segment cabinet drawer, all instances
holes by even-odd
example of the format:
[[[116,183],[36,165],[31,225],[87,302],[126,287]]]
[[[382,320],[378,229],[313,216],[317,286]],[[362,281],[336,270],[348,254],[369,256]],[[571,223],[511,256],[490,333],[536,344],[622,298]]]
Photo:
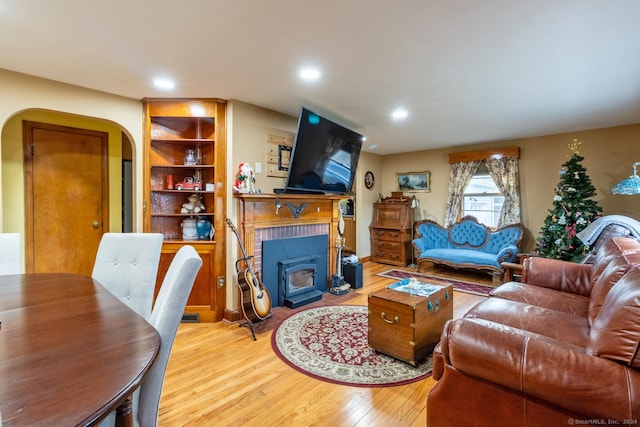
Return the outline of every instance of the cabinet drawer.
[[[372,229],[371,232],[372,238],[380,240],[403,241],[409,239],[410,237],[407,232],[400,230],[378,229]]]
[[[406,245],[402,242],[396,241],[388,241],[375,239],[372,246],[379,250],[394,251],[398,252]]]
[[[374,247],[372,250],[372,257],[379,258],[391,261],[403,261],[405,256],[404,252],[400,250],[394,251],[389,249]]]
[[[397,246],[393,245],[393,248],[388,246],[386,241],[381,244],[376,243],[379,241],[372,242],[371,255],[371,261],[376,262],[400,266],[406,266],[411,259],[411,249],[407,247],[408,243],[398,244]]]

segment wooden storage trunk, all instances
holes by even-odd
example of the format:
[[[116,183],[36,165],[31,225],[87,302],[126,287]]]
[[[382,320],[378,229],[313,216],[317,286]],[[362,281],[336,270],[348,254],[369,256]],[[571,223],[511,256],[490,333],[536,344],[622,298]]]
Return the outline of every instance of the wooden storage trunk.
[[[430,353],[439,341],[445,322],[453,317],[453,287],[449,284],[428,297],[419,296],[386,288],[371,293],[368,298],[368,343],[373,349],[408,363],[414,366]]]

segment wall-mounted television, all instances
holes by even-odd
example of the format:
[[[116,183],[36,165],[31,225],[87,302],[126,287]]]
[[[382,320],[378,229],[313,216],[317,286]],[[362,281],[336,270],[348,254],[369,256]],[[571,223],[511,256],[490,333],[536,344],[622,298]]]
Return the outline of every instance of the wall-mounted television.
[[[358,162],[363,140],[363,136],[356,132],[334,122],[302,106],[299,116],[296,134],[289,164],[285,192],[294,193],[348,194],[352,192]]]

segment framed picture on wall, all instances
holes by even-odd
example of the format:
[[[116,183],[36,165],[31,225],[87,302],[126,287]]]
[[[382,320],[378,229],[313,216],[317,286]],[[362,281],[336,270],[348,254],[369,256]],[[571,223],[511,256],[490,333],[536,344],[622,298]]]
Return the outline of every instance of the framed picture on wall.
[[[370,190],[371,189],[372,189],[375,183],[375,178],[374,174],[370,171],[366,171],[364,178],[364,183],[366,188]]]
[[[397,174],[398,188],[400,191],[407,192],[430,192],[431,185],[430,178],[430,174],[429,170],[424,172],[405,172]]]

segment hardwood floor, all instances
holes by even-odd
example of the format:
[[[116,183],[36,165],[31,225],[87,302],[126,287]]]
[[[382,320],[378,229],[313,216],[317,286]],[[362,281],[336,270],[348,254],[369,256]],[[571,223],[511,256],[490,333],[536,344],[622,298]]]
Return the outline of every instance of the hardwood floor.
[[[272,327],[267,320],[256,330],[257,340],[253,342],[249,330],[227,322],[209,323],[181,323],[168,365],[158,420],[160,426],[381,426],[426,426],[426,395],[436,382],[430,378],[404,386],[377,388],[352,387],[333,384],[311,378],[292,369],[277,357],[271,347]],[[343,303],[366,305],[368,294],[395,281],[375,275],[393,267],[367,262],[364,266],[363,287],[350,293]],[[454,298],[454,317],[459,317],[484,298],[456,291]],[[436,274],[470,280],[491,285],[490,276],[439,269]]]

